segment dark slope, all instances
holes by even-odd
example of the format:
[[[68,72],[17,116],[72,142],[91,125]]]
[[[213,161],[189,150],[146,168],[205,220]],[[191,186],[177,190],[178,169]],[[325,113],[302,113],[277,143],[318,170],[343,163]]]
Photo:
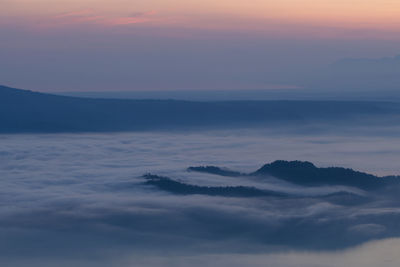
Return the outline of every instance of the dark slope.
[[[345,206],[350,206],[359,205],[371,201],[371,198],[344,191],[317,196],[307,196],[296,194],[292,194],[269,190],[260,189],[255,187],[241,186],[203,186],[193,185],[174,180],[168,177],[159,176],[157,175],[148,174],[143,176],[146,180],[143,184],[154,186],[163,191],[178,195],[206,195],[210,196],[233,197],[250,198],[261,197],[298,198],[304,199],[306,198],[323,200],[328,202]]]
[[[309,162],[297,161],[285,161],[279,160],[265,165],[257,171],[250,174],[241,174],[237,172],[223,169],[214,166],[200,167],[191,167],[187,170],[201,172],[225,176],[237,176],[241,175],[260,176],[271,176],[296,184],[307,186],[336,185],[342,185],[356,187],[367,190],[381,189],[384,186],[400,183],[400,177],[394,176],[380,177],[350,169],[338,167],[320,168]]]
[[[194,194],[215,196],[236,197],[255,197],[278,196],[283,196],[286,195],[281,193],[263,190],[251,187],[239,186],[212,187],[206,186],[202,186],[192,185],[169,179],[171,178],[154,175],[149,174],[144,176],[146,180],[145,184],[155,186],[162,190],[172,193],[182,195],[190,195]]]
[[[277,161],[265,165],[254,173],[251,175],[269,175],[297,184],[310,186],[323,185],[344,185],[357,187],[370,190],[374,189],[378,189],[395,181],[396,181],[394,177],[379,177],[366,173],[355,171],[351,169],[337,167],[321,168],[316,167],[315,165],[309,162],[295,161]]]
[[[0,86],[0,133],[46,132],[84,132],[145,130],[169,129],[199,127],[256,126],[264,126],[280,124],[302,124],[306,122],[342,123],[347,122],[354,123],[355,119],[376,117],[378,120],[389,115],[400,115],[398,104],[378,102],[299,101],[256,101],[210,102],[196,102],[165,100],[131,100],[78,98],[52,95],[39,93]]]
[[[296,198],[323,201],[338,205],[347,206],[355,206],[364,204],[374,200],[373,196],[358,194],[346,191],[340,191],[332,193],[322,193],[319,195],[311,195],[309,196],[302,194],[291,193],[279,191],[261,189],[256,187],[242,186],[205,186],[193,185],[167,177],[149,174],[142,176],[145,180],[144,184],[153,186],[160,190],[177,195],[202,195],[226,197],[254,198],[261,197],[273,197],[283,199],[292,199]],[[225,173],[216,173],[214,174],[226,176]],[[122,187],[118,185],[119,189],[126,188],[126,184]],[[241,179],[246,179],[246,176],[242,176]]]

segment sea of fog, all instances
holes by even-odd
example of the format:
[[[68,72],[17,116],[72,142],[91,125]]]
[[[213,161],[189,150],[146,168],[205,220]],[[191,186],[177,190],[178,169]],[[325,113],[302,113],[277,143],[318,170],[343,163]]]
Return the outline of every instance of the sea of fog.
[[[343,191],[364,194],[353,188],[322,187],[305,188],[275,181],[259,181],[186,172],[188,166],[214,165],[244,172],[253,172],[265,164],[279,159],[311,161],[319,167],[336,166],[346,167],[378,175],[400,175],[398,161],[400,157],[400,137],[389,129],[380,133],[360,131],[354,132],[327,132],[316,135],[258,130],[212,131],[199,133],[180,132],[91,134],[52,134],[0,135],[0,266],[7,266],[189,266],[272,266],[276,267],[399,266],[400,260],[397,256],[400,245],[400,240],[386,232],[385,239],[377,238],[389,229],[379,223],[376,216],[384,216],[397,222],[400,216],[400,210],[395,203],[386,201],[360,207],[347,207],[326,202],[312,200],[308,197]],[[142,175],[147,173],[166,176],[192,184],[209,186],[242,185],[295,193],[305,197],[294,200],[250,199],[193,195],[183,196],[170,194],[144,185]],[[327,247],[317,238],[310,244],[302,245],[301,240],[292,240],[290,234],[293,225],[305,222],[330,223],[326,233],[306,229],[308,235],[326,235],[328,239],[335,235],[366,236],[369,241],[365,243]],[[287,243],[276,242],[280,237],[265,240],[275,231],[286,232]],[[342,223],[354,215],[354,224]]]

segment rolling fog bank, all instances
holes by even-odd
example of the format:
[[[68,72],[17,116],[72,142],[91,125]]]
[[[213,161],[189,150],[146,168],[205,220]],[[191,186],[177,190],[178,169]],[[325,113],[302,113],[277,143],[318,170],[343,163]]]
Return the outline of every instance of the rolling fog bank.
[[[224,266],[231,263],[235,265],[270,266],[370,266],[379,261],[385,266],[397,266],[397,258],[392,256],[398,240],[397,226],[400,219],[396,191],[370,191],[350,186],[304,186],[279,179],[236,176],[222,176],[206,173],[187,171],[187,167],[213,165],[244,173],[251,173],[278,159],[311,161],[318,167],[344,167],[381,176],[399,175],[398,164],[392,159],[400,157],[399,135],[364,133],[333,131],[322,134],[299,134],[252,130],[237,131],[120,133],[82,134],[38,134],[0,135],[1,216],[0,231],[2,237],[0,259],[1,264],[16,266],[52,266],[56,261],[58,266],[132,266]],[[255,197],[202,195],[198,194],[175,194],[146,183],[145,173],[152,173],[200,188],[231,187],[249,187],[264,191],[279,192],[289,196],[283,198],[279,195],[262,195]],[[344,192],[356,198],[356,202],[337,201],[335,196]]]

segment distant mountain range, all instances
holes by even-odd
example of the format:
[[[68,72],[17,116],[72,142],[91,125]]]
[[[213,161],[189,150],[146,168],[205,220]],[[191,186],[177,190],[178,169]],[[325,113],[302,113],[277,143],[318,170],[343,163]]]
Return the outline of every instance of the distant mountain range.
[[[378,122],[392,117],[397,118],[400,114],[400,104],[385,102],[329,101],[235,101],[199,102],[164,100],[137,100],[81,98],[46,94],[0,86],[0,133],[57,132],[97,132],[159,130],[201,128],[254,127],[263,127],[279,125],[302,125],[306,123],[353,123],[361,121]]]
[[[329,91],[333,91],[346,89],[346,91],[357,93],[363,98],[365,94],[374,95],[378,98],[381,98],[388,94],[392,97],[398,98],[399,94],[400,80],[400,56],[394,56],[396,57],[372,58],[346,58],[338,61],[325,68],[321,69],[314,77],[311,77],[310,82],[312,88],[323,88]]]

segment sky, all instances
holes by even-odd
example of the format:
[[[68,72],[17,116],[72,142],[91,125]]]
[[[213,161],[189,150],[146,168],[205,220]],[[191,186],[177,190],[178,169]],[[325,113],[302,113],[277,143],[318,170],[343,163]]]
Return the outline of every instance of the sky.
[[[173,0],[117,0],[113,1],[97,0],[0,0],[0,58],[0,84],[43,91],[112,91],[149,90],[191,90],[278,89],[312,87],[322,88],[330,79],[314,82],[314,74],[323,75],[331,72],[329,65],[337,61],[348,58],[364,58],[369,59],[394,58],[399,54],[400,28],[400,3],[394,0],[350,1],[341,0],[335,1],[288,0],[220,1],[202,0],[183,1]],[[397,82],[383,73],[377,84],[384,80],[392,84]]]

